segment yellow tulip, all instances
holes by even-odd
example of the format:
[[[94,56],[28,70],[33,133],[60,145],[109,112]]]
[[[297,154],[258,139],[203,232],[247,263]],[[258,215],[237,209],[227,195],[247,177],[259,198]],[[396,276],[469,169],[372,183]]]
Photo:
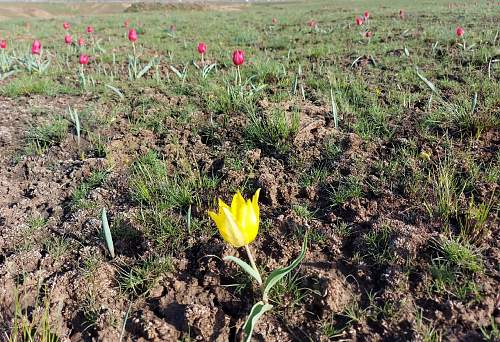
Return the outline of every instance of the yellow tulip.
[[[260,212],[258,201],[260,190],[259,188],[253,196],[252,200],[245,200],[239,191],[233,196],[230,207],[219,198],[219,212],[208,211],[209,215],[215,223],[225,241],[235,247],[239,247],[246,246],[254,240],[258,232]]]

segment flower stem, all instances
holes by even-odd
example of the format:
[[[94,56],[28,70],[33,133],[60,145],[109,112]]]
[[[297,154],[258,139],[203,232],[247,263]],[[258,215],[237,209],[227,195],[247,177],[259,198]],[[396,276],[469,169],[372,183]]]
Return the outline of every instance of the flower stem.
[[[253,269],[260,275],[260,274],[257,268],[252,254],[250,249],[248,245],[245,245],[245,249],[247,253],[250,263]],[[259,282],[259,286],[263,285],[262,284],[262,282]]]

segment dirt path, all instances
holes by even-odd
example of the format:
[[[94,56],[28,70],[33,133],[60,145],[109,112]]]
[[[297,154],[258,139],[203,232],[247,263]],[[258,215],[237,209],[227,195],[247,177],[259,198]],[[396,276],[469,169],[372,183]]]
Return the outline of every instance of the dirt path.
[[[80,15],[96,15],[120,13],[130,5],[126,3],[90,4],[52,4],[42,3],[38,4],[32,3],[0,3],[0,21],[19,18],[30,18],[47,19],[64,16],[66,17]]]

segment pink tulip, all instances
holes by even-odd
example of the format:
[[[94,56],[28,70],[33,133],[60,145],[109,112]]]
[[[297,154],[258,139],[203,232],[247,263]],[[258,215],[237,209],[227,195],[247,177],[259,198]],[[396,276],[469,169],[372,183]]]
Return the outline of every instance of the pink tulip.
[[[308,26],[312,28],[316,28],[317,26],[317,22],[315,20],[311,19],[308,23]]]
[[[204,42],[200,42],[197,46],[197,50],[201,55],[202,53],[202,55],[206,53],[207,46],[206,45]]]
[[[244,51],[240,50],[236,50],[233,52],[232,59],[232,60],[235,66],[238,66],[243,64],[244,62]]]
[[[366,33],[365,31],[365,37],[367,38],[371,38],[373,34],[371,31],[367,31]]]
[[[32,43],[32,48],[31,50],[32,54],[40,54],[42,45],[41,46],[41,42],[38,40],[34,40],[33,45]]]
[[[86,30],[88,34],[89,33],[93,33],[94,32],[94,28],[92,26],[88,26]]]
[[[77,44],[81,47],[85,45],[85,41],[81,36],[79,39],[78,37]]]
[[[137,33],[135,29],[130,29],[128,33],[128,37],[129,41],[133,42],[137,41],[138,38]]]
[[[72,42],[72,36],[70,35],[65,35],[64,40],[66,44],[70,45]]]
[[[457,37],[462,37],[464,35],[465,31],[462,27],[458,26],[455,31]]]
[[[278,20],[275,18],[272,19],[272,24],[275,25],[278,23]]]
[[[401,9],[400,8],[399,15],[400,19],[404,19],[405,17],[405,12]]]
[[[7,47],[7,41],[5,40],[0,40],[0,49],[6,49]]]
[[[357,26],[359,26],[363,24],[363,19],[359,17],[356,17],[355,22]]]
[[[84,54],[81,54],[79,58],[79,64],[83,65],[87,65],[89,62],[89,56]]]
[[[66,30],[68,30],[70,28],[70,24],[68,22],[64,22],[63,24],[63,28]]]
[[[365,20],[368,20],[370,15],[368,11],[366,11],[365,10],[364,15]]]
[[[124,21],[124,27],[127,28],[129,27],[129,20],[125,20],[127,21]]]

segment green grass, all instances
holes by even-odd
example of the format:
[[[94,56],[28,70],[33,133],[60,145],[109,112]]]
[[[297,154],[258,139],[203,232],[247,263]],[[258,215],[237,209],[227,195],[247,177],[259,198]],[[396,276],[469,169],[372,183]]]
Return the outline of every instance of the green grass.
[[[305,205],[297,204],[292,206],[292,209],[296,215],[307,220],[311,220],[314,216],[314,213]]]
[[[482,285],[476,282],[477,276],[484,272],[484,265],[482,256],[477,248],[467,242],[455,237],[451,238],[444,237],[436,242],[436,248],[440,254],[433,259],[429,270],[432,277],[432,282],[429,289],[434,293],[443,296],[451,296],[460,300],[465,301],[473,300],[478,302],[482,299]]]
[[[33,126],[28,132],[26,138],[26,143],[25,152],[28,154],[42,154],[50,147],[61,143],[66,137],[68,130],[68,122],[63,117],[57,116],[52,118],[49,122],[37,126]]]
[[[395,256],[394,252],[391,248],[391,231],[390,227],[384,225],[379,229],[370,231],[363,235],[363,240],[362,253],[364,258],[371,263],[381,266],[388,265],[393,261]]]
[[[6,86],[2,87],[0,91],[1,95],[14,98],[15,97],[38,94],[52,96],[58,94],[58,90],[59,86],[51,79],[43,78],[39,78],[36,76],[23,76],[20,78],[18,78],[6,84]]]
[[[248,138],[253,144],[265,149],[280,154],[284,154],[290,151],[292,139],[298,131],[300,123],[300,116],[298,112],[287,113],[281,110],[275,110],[270,113],[263,113],[260,115],[252,112],[249,116],[249,122],[246,128],[246,134]]]
[[[132,175],[130,181],[132,198],[138,202],[146,205],[163,209],[176,208],[186,208],[195,201],[193,192],[196,185],[195,180],[188,176],[178,174],[168,175],[164,163],[154,151],[150,151],[138,159],[132,166],[131,171]]]
[[[66,253],[70,251],[71,245],[71,241],[67,237],[63,236],[53,236],[44,241],[43,246],[50,256],[55,259],[59,259],[65,255]]]
[[[272,289],[270,293],[270,301],[281,315],[293,315],[293,313],[306,299],[313,291],[312,289],[308,288],[304,285],[304,278],[300,276],[297,272],[293,273],[290,273],[277,283]]]
[[[35,308],[37,309],[30,312],[24,307],[23,298],[24,292],[20,292],[16,286],[14,297],[14,305],[13,316],[10,327],[5,331],[5,339],[9,342],[14,342],[22,340],[57,341],[58,337],[57,333],[52,326],[52,318],[56,313],[50,308],[50,293],[48,289],[44,288],[37,288],[37,294]]]
[[[99,187],[104,183],[108,175],[108,171],[94,170],[87,178],[83,179],[79,186],[74,190],[71,196],[70,203],[72,209],[75,210],[83,208],[90,207],[94,205],[92,202],[88,201],[88,196],[90,191]]]
[[[299,180],[299,184],[304,187],[307,187],[320,184],[325,180],[329,173],[328,169],[324,166],[323,165],[319,165],[312,168],[303,172],[302,173]]]
[[[443,238],[438,243],[438,247],[441,253],[446,260],[459,269],[463,271],[467,271],[473,273],[478,273],[482,272],[484,268],[480,254],[476,247],[464,241],[461,241],[457,238]]]
[[[47,219],[44,218],[39,216],[36,216],[31,218],[27,221],[30,231],[35,231],[44,227],[47,223]]]
[[[148,293],[156,284],[162,275],[173,270],[170,258],[154,258],[141,261],[131,267],[122,268],[119,273],[118,284],[120,290],[124,293],[132,297],[136,297],[149,294]]]
[[[363,189],[359,179],[352,175],[346,177],[341,177],[339,182],[335,185],[331,185],[329,191],[329,200],[333,206],[340,205],[344,204],[347,200],[358,198],[363,195]]]

